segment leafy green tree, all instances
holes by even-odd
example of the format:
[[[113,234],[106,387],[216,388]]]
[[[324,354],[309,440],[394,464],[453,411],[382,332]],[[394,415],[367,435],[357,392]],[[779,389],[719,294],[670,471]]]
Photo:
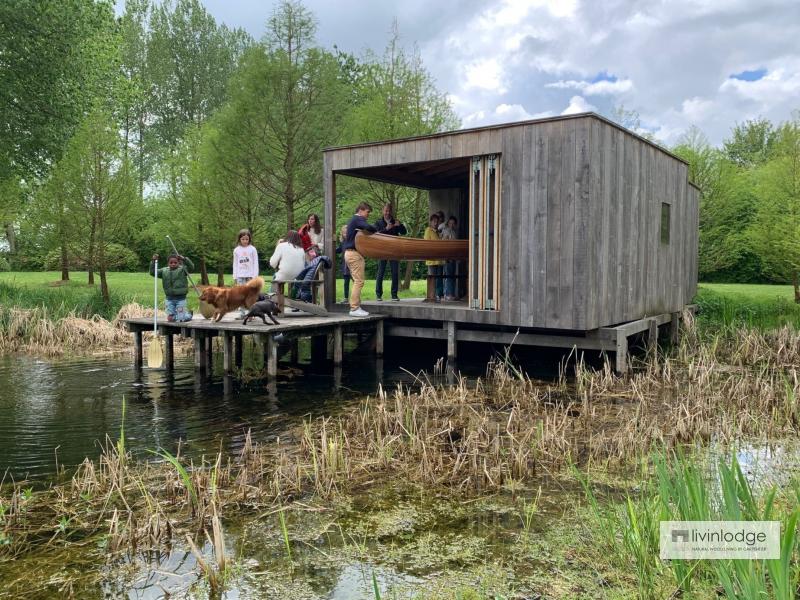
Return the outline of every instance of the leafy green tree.
[[[151,113],[154,120],[152,126],[154,134],[161,145],[169,152],[175,151],[188,125],[200,125],[225,101],[227,80],[236,68],[238,58],[251,41],[246,33],[238,29],[232,30],[223,25],[218,25],[199,0],[169,0],[152,6],[146,50],[145,81]],[[141,52],[134,48],[132,54],[136,60],[140,60]],[[139,29],[136,22],[131,28]]]
[[[770,158],[755,171],[756,186],[755,191],[759,201],[755,218],[751,231],[751,238],[762,260],[767,274],[777,279],[792,282],[796,302],[800,304],[800,282],[797,277],[800,266],[800,116],[777,129]]]
[[[106,274],[110,263],[108,254],[110,245],[129,224],[128,219],[137,198],[135,180],[129,161],[124,158],[116,122],[108,112],[97,109],[88,116],[69,143],[65,154],[59,164],[59,178],[64,184],[63,192],[66,200],[66,210],[73,218],[74,230],[88,231],[88,242],[86,250],[86,265],[91,274],[95,266],[99,273],[102,298],[107,305],[110,301]]]
[[[280,235],[296,226],[296,213],[321,206],[322,190],[321,150],[340,141],[343,116],[347,108],[337,58],[315,45],[315,25],[312,15],[300,3],[284,1],[278,5],[269,20],[263,42],[244,53],[240,68],[231,81],[229,102],[214,119],[215,135],[209,138],[218,168],[216,172],[216,187],[224,196],[225,202],[235,205],[242,226],[252,227],[255,235],[261,229],[259,222],[265,223],[272,233]]]
[[[762,165],[769,159],[775,145],[777,137],[777,133],[773,125],[768,119],[747,120],[744,124],[738,124],[734,127],[731,137],[723,142],[723,150],[727,158],[739,167],[747,169]]]
[[[760,262],[753,248],[748,231],[756,210],[756,201],[752,191],[752,180],[749,174],[736,166],[719,150],[712,147],[699,129],[694,127],[685,133],[673,151],[689,163],[689,179],[700,188],[699,275],[701,279],[716,279],[721,277],[727,280],[752,281],[761,277]]]
[[[356,97],[358,102],[348,117],[346,136],[349,143],[353,143],[428,134],[457,128],[460,124],[446,95],[438,90],[433,79],[424,67],[417,47],[409,53],[401,46],[398,26],[394,21],[390,40],[381,56],[368,52],[355,79],[358,87]],[[417,189],[360,180],[343,180],[341,189],[348,196],[367,197],[379,207],[388,202],[392,203],[397,214],[406,225],[412,235],[421,235],[427,219],[427,193]],[[412,263],[408,262],[403,285],[404,290],[410,285]],[[340,61],[351,73],[353,65],[347,61]]]
[[[6,191],[20,185],[32,185],[36,178],[45,176],[47,171],[62,154],[64,146],[105,82],[109,56],[109,47],[114,31],[113,3],[105,0],[4,0],[0,5],[0,188]],[[5,197],[3,201],[18,200],[15,211],[4,211],[2,223],[11,251],[16,250],[15,221],[23,211],[27,196],[20,198],[14,194]]]

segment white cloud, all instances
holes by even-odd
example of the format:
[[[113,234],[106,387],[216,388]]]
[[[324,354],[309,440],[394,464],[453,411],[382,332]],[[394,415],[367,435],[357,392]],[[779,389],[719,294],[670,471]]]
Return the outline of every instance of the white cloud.
[[[583,95],[617,95],[629,92],[634,88],[633,83],[630,79],[614,80],[603,80],[592,82],[577,80],[561,80],[545,84],[545,88],[560,89],[572,89],[581,91]]]
[[[568,106],[559,114],[566,115],[579,113],[597,111],[596,107],[589,103],[581,96],[573,96],[570,100]]]
[[[561,0],[499,0],[493,4],[473,0],[433,3],[429,0],[408,0],[383,2],[304,0],[317,19],[321,44],[359,54],[367,47],[381,53],[388,39],[392,19],[396,17],[404,45],[418,44],[425,67],[433,74],[440,89],[450,95],[465,125],[486,121],[513,120],[521,115],[592,109],[608,114],[615,104],[640,113],[642,122],[664,142],[671,144],[693,123],[702,129],[713,144],[722,142],[735,123],[761,116],[777,122],[790,118],[792,110],[800,107],[800,21],[797,17],[797,0],[675,0],[668,2]],[[242,26],[259,39],[274,3],[248,0],[202,0],[214,17],[232,26]],[[730,75],[754,68],[765,69],[767,74],[757,82],[732,79]],[[593,81],[598,73],[614,73],[620,79]]]
[[[545,111],[534,113],[529,113],[521,104],[499,104],[494,109],[488,110],[484,109],[476,111],[467,115],[463,119],[463,127],[474,127],[493,124],[521,121],[554,116],[553,111]]]
[[[506,90],[502,82],[503,70],[499,62],[494,59],[489,58],[480,60],[469,65],[466,71],[464,84],[467,89],[472,88],[493,91],[499,94],[503,94]]]

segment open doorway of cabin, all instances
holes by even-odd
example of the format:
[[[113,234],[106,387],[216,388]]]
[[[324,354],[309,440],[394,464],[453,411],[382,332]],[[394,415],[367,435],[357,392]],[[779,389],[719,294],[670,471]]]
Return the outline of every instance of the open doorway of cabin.
[[[500,209],[501,171],[499,154],[486,155],[341,170],[336,175],[422,189],[428,191],[427,216],[440,212],[444,213],[446,220],[454,216],[457,221],[457,237],[468,241],[468,253],[464,260],[452,261],[451,281],[455,284],[455,302],[441,305],[456,308],[460,305],[475,310],[498,310],[500,293]],[[431,289],[427,298],[417,298],[416,302],[431,302]]]

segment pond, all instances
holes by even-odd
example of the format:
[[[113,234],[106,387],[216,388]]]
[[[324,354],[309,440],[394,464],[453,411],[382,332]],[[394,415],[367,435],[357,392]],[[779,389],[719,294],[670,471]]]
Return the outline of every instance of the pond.
[[[138,458],[146,458],[149,450],[163,448],[175,453],[179,443],[182,456],[239,450],[249,429],[258,441],[269,440],[309,415],[331,414],[377,390],[379,384],[415,383],[409,367],[421,369],[431,366],[436,357],[417,357],[402,364],[355,357],[337,374],[330,369],[312,370],[308,364],[287,372],[273,386],[261,379],[243,381],[218,374],[206,377],[196,374],[191,358],[177,358],[174,371],[135,369],[129,358],[108,358],[88,357],[59,360],[20,356],[0,356],[0,471],[16,479],[30,479],[41,482],[55,474],[57,465],[68,470],[88,457],[97,457],[106,436],[116,441],[123,423],[123,401],[125,405],[124,429],[127,448]]]

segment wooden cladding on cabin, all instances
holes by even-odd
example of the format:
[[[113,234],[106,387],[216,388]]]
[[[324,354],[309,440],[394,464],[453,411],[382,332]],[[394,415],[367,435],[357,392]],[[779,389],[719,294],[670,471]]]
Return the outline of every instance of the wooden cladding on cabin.
[[[335,196],[333,172],[411,183],[427,189],[458,190],[469,206],[470,234],[470,297],[479,308],[493,307],[494,311],[459,310],[463,321],[514,326],[585,331],[682,309],[696,294],[698,227],[698,190],[688,183],[688,165],[663,149],[595,115],[581,115],[403,140],[329,150],[325,154],[326,203],[332,203]],[[473,181],[474,156],[483,161],[492,155],[502,156],[502,177],[496,178],[497,194],[492,217],[486,217],[486,205],[470,191],[485,188],[485,180]],[[487,237],[484,227],[496,219],[493,251],[487,255],[478,236]],[[327,230],[326,240],[335,238],[334,230]],[[468,174],[463,181],[459,178],[463,168]]]

